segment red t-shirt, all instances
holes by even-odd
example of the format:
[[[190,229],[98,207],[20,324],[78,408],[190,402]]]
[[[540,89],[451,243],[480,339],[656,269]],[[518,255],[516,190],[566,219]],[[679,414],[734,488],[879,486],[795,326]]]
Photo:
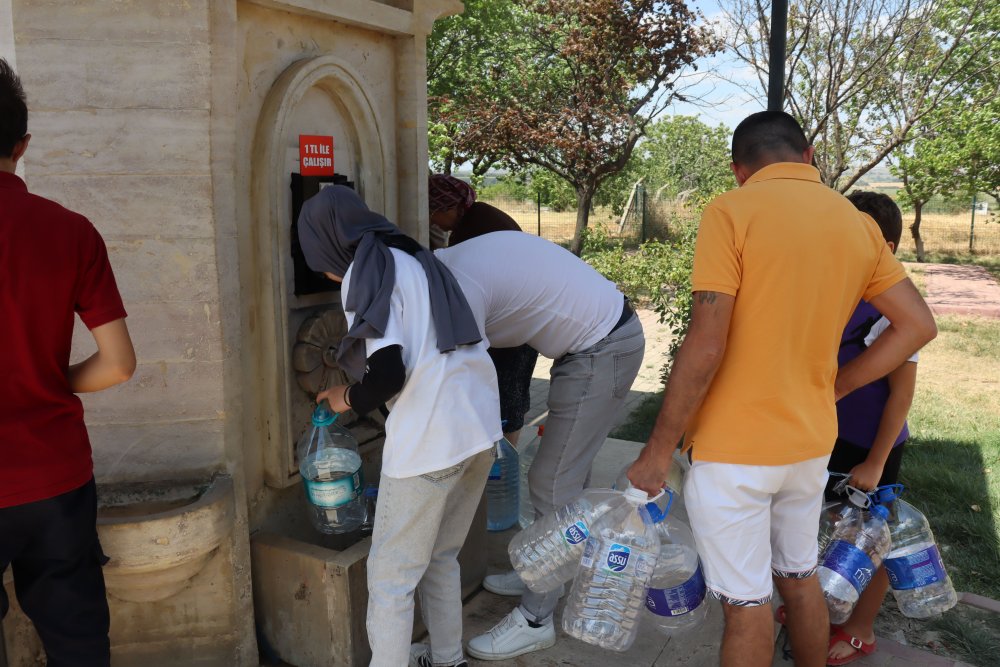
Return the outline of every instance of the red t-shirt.
[[[91,450],[79,398],[69,390],[67,377],[75,312],[90,329],[126,316],[101,236],[86,218],[44,198],[29,194],[23,180],[12,174],[0,171],[0,508],[51,498],[84,485],[93,475]]]

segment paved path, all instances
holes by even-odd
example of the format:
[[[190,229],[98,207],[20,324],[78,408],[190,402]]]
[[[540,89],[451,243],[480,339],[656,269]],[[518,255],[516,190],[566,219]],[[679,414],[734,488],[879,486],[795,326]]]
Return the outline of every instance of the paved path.
[[[1000,283],[983,267],[971,265],[933,264],[908,264],[911,269],[922,274],[927,301],[935,315],[953,314],[1000,318]]]

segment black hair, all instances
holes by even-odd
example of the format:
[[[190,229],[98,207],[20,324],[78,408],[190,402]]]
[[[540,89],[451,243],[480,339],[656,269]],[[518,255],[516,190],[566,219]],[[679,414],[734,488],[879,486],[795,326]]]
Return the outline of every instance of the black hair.
[[[894,248],[898,248],[902,233],[902,217],[901,210],[891,197],[885,194],[869,191],[855,191],[847,196],[853,205],[859,210],[871,216],[879,227],[885,240],[892,243]]]
[[[766,160],[777,161],[783,158],[800,156],[809,147],[809,143],[799,123],[789,114],[779,111],[762,111],[748,116],[735,129],[732,142],[732,162],[750,167],[760,167]]]
[[[27,124],[28,114],[25,95],[19,78],[7,61],[0,57],[0,157],[10,158],[13,154],[14,147],[27,133]]]

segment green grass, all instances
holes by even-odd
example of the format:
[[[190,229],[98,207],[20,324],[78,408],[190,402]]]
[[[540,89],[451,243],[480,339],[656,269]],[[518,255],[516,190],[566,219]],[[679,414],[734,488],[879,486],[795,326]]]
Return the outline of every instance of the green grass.
[[[628,420],[610,433],[608,437],[637,442],[647,442],[663,400],[663,390],[646,396],[629,416]]]
[[[947,645],[949,654],[955,654],[974,665],[986,666],[997,664],[997,656],[1000,651],[1000,615],[961,606],[957,609],[929,622],[928,628],[940,634],[942,641]]]
[[[901,477],[907,488],[907,499],[926,514],[943,549],[945,561],[957,589],[970,591],[996,599],[1000,597],[1000,534],[997,526],[1000,515],[1000,339],[1000,322],[974,319],[940,318],[939,335],[922,353],[918,369],[917,393],[910,414],[911,438],[904,456]]]

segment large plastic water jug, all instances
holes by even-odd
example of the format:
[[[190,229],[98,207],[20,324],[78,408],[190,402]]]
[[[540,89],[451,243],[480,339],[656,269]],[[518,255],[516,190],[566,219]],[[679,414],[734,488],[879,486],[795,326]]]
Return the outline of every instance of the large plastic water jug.
[[[347,533],[358,529],[363,521],[365,510],[361,495],[363,480],[357,441],[349,431],[334,423],[337,415],[321,405],[314,410],[310,426],[300,440],[297,449],[300,470],[307,499],[310,519],[317,530],[327,534]]]
[[[902,500],[893,501],[888,522],[891,542],[891,550],[885,559],[884,564],[893,594],[900,610],[905,616],[913,618],[926,618],[938,615],[954,607],[958,601],[958,596],[947,573],[927,519],[919,510]]]
[[[669,476],[665,483],[666,488],[670,491],[670,494],[665,494],[656,501],[661,513],[666,514],[667,503],[669,502],[669,516],[689,524],[689,520],[683,497],[683,488],[685,477],[690,468],[690,464],[686,456],[675,450]],[[612,487],[616,490],[627,490],[631,485],[626,472],[634,464],[628,463],[621,469]]]
[[[487,530],[492,531],[501,531],[509,529],[518,522],[520,507],[520,474],[518,453],[506,438],[502,438],[496,445],[496,458],[490,470],[486,486],[487,514]]]
[[[621,652],[628,651],[636,638],[647,598],[647,590],[656,565],[660,547],[658,534],[646,505],[649,499],[644,491],[632,487],[612,502],[610,509],[594,522],[563,615],[563,630],[571,636],[602,648]]]
[[[673,507],[669,506],[670,515],[655,525],[660,542],[659,553],[646,598],[646,621],[668,637],[693,629],[703,622],[708,612],[706,601],[707,590],[693,534],[687,524],[673,516]]]
[[[851,505],[844,510],[841,520],[837,523],[830,540],[819,560],[818,575],[830,614],[831,623],[841,625],[847,622],[858,599],[890,550],[890,536],[887,522],[888,512],[885,507],[876,504],[867,509]]]
[[[578,498],[559,509],[542,517],[513,537],[508,548],[510,559],[515,570],[529,589],[537,593],[543,593],[555,590],[571,579],[576,573],[592,523],[609,509],[611,502],[622,497],[623,493],[605,489],[587,489]]]

